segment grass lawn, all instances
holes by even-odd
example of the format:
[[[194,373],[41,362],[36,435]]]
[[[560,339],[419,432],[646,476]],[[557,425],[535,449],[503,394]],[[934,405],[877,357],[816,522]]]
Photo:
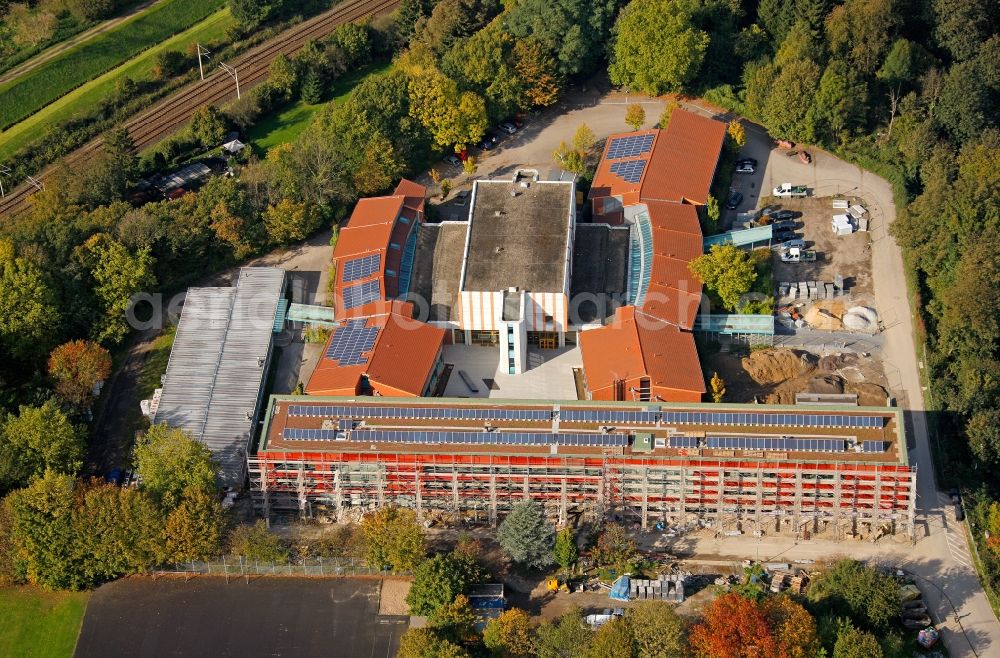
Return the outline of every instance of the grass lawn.
[[[30,587],[0,587],[0,645],[0,656],[7,658],[70,658],[73,654],[89,597],[88,592],[50,592]]]
[[[176,332],[176,325],[172,325],[152,342],[144,365],[138,377],[136,392],[138,400],[150,398],[154,390],[161,386],[160,380],[162,375],[165,374],[171,349],[173,345]]]
[[[130,59],[142,51],[184,30],[220,9],[225,0],[164,0],[111,30],[86,41],[33,70],[0,86],[0,95],[5,99],[0,108],[0,126],[7,127],[21,120],[87,81]]]
[[[299,101],[277,113],[273,113],[261,118],[248,133],[247,138],[263,150],[266,151],[280,144],[292,141],[305,130],[315,113],[326,104],[339,102],[345,99],[359,82],[369,75],[384,73],[391,68],[391,62],[378,62],[354,70],[337,79],[328,93],[330,100],[312,106]]]
[[[201,22],[145,51],[136,57],[73,90],[7,130],[0,141],[0,161],[8,158],[44,133],[49,128],[78,114],[87,112],[111,94],[118,80],[128,77],[134,80],[149,79],[157,54],[166,50],[185,50],[192,42],[208,43],[224,38],[229,27],[235,23],[227,8],[212,14]]]

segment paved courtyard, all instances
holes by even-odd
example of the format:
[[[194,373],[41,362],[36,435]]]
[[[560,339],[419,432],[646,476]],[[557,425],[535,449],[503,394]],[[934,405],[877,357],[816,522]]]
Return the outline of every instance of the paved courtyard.
[[[553,350],[529,349],[528,370],[520,375],[508,375],[505,370],[501,373],[499,348],[461,345],[451,345],[444,348],[444,362],[455,365],[445,390],[445,397],[468,397],[522,399],[577,399],[577,394],[572,369],[582,367],[581,351],[576,346]],[[471,392],[458,373],[460,369],[465,371],[478,388],[478,392]],[[493,380],[494,386],[487,385],[483,380]]]

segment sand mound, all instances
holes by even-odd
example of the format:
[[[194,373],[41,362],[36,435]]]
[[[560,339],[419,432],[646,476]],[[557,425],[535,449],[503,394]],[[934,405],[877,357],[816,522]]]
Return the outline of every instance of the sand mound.
[[[846,392],[850,393],[854,393],[858,395],[858,404],[862,406],[885,406],[888,398],[888,393],[883,387],[877,384],[869,383],[848,383],[845,388]]]
[[[818,362],[818,369],[822,372],[835,372],[843,368],[857,363],[858,359],[857,355],[853,353],[846,353],[842,354],[828,355],[820,358]]]
[[[800,376],[813,370],[813,365],[806,355],[801,356],[792,350],[782,349],[771,349],[752,352],[749,356],[742,359],[742,367],[757,384],[777,384]]]
[[[809,393],[824,394],[840,394],[844,392],[844,380],[837,375],[831,374],[827,374],[810,378],[807,389]]]

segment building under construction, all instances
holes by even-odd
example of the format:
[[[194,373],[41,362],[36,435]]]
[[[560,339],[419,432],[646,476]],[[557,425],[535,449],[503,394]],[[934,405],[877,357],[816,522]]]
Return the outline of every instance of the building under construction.
[[[890,408],[736,405],[672,405],[605,402],[478,401],[465,399],[359,398],[272,396],[257,450],[248,458],[251,484],[258,510],[267,515],[281,511],[342,519],[346,514],[394,503],[415,509],[420,516],[448,512],[494,524],[516,503],[529,498],[543,504],[554,520],[564,523],[571,517],[597,519],[613,514],[646,527],[661,522],[669,525],[697,523],[723,533],[790,532],[803,535],[831,530],[839,534],[913,533],[916,471],[908,465],[900,411]]]

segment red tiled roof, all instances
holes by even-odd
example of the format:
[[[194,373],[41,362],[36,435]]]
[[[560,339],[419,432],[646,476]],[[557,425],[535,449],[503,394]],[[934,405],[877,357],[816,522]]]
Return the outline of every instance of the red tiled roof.
[[[643,201],[657,200],[692,203],[702,205],[706,203],[726,133],[727,124],[683,110],[675,110],[667,127],[655,141],[653,152],[641,184],[640,197]]]
[[[602,389],[613,385],[617,381],[648,377],[652,386],[701,394],[706,392],[693,335],[659,319],[628,306],[618,309],[612,323],[600,328],[581,332],[579,339],[588,387],[592,390]]]
[[[414,224],[422,219],[426,187],[402,178],[392,196],[364,198],[358,201],[350,217],[340,232],[333,256],[336,267],[336,278],[334,290],[336,317],[362,316],[363,312],[359,309],[346,309],[343,305],[343,290],[345,286],[357,285],[370,280],[378,280],[381,298],[394,298],[398,293],[398,275],[401,265],[402,251],[407,237]],[[348,282],[344,282],[345,262],[368,254],[380,254],[378,269],[369,276]],[[389,248],[393,243],[400,248]]]
[[[336,328],[328,340],[323,356],[312,374],[306,387],[306,392],[311,395],[358,395],[362,376],[366,376],[373,390],[382,395],[406,395],[419,396],[435,365],[444,340],[445,330],[412,319],[413,304],[393,301],[369,304],[357,309],[366,320],[366,327],[377,327],[379,331],[373,349],[366,354],[367,364],[343,366],[324,355],[334,339]]]
[[[702,233],[696,206],[687,204],[651,201],[645,203],[650,219],[651,225],[655,228],[661,228],[688,233],[698,236],[701,240]]]

